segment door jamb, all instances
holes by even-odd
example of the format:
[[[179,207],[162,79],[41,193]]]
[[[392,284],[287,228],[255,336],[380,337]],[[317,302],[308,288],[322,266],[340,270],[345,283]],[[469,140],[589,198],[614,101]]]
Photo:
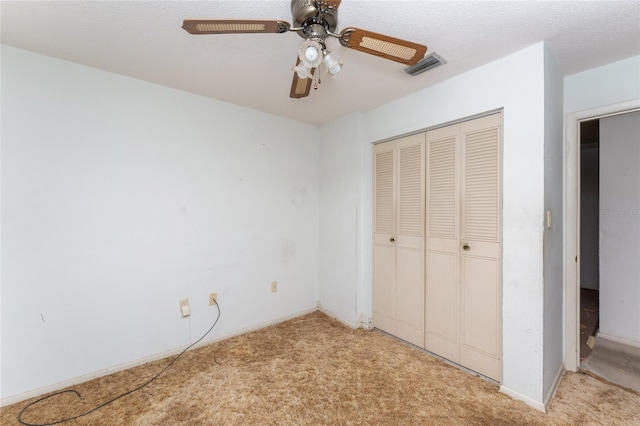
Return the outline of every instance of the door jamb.
[[[565,351],[564,358],[565,368],[570,371],[577,371],[580,362],[579,343],[579,305],[580,255],[579,251],[580,243],[580,151],[579,122],[591,119],[597,119],[629,112],[640,109],[640,98],[628,101],[566,114],[565,119],[566,138],[565,153],[565,256],[564,264],[565,274]]]

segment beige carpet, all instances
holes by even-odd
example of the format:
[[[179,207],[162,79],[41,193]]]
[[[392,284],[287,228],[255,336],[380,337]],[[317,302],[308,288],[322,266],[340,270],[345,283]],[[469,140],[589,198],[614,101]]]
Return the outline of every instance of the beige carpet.
[[[453,425],[640,425],[640,395],[606,383],[586,374],[566,374],[547,415],[499,392],[496,386],[442,362],[417,349],[376,331],[352,330],[318,312],[312,314],[188,352],[156,381],[144,389],[119,400],[85,417],[66,423],[70,425],[398,425],[406,424]],[[25,412],[23,420],[33,423],[53,422],[61,418],[76,415],[146,381],[167,364],[165,359],[88,382],[76,387],[84,396],[80,402],[70,394],[49,400]],[[29,400],[1,409],[0,420],[2,425],[17,425],[16,416]]]

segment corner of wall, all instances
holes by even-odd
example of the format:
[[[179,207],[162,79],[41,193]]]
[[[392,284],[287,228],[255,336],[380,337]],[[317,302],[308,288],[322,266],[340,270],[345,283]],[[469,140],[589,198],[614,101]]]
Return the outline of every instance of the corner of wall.
[[[359,316],[361,237],[362,192],[360,178],[362,170],[361,149],[361,119],[359,113],[354,113],[320,127],[319,184],[320,190],[319,217],[319,300],[324,310],[332,316],[351,326],[356,326]]]
[[[560,384],[561,380],[564,375],[565,370],[563,362],[559,367],[549,388],[546,392],[544,400],[545,413],[548,408],[555,395]]]
[[[564,178],[563,113],[563,78],[554,57],[545,43],[544,56],[544,182],[543,241],[544,252],[543,259],[544,302],[543,339],[544,364],[543,372],[543,391],[545,395],[553,389],[556,372],[563,362],[563,311],[564,289],[563,283],[564,247],[564,228],[563,224],[564,212],[563,198]]]
[[[315,126],[15,48],[2,46],[2,228],[2,258],[2,397],[11,396],[170,350],[191,340],[191,333],[210,324],[209,292],[216,291],[224,306],[224,319],[211,334],[222,335],[315,308],[318,299],[319,129]],[[190,298],[191,315],[187,321],[178,314],[178,300]],[[47,350],[50,341],[67,342],[56,354]],[[310,134],[311,138],[285,138],[283,134]],[[278,293],[270,292],[270,281],[279,281]]]
[[[500,392],[501,392],[517,400],[521,401],[530,406],[546,414],[546,409],[545,404],[527,396],[508,387],[503,384],[500,388]]]

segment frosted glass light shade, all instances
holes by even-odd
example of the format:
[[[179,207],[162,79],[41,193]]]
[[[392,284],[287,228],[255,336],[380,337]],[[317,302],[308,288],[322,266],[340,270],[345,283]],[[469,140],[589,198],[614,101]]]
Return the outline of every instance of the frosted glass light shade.
[[[318,57],[318,53],[319,53],[315,46],[308,46],[305,50],[305,56],[307,60],[311,62],[315,61]]]
[[[324,66],[328,69],[331,74],[334,75],[338,73],[341,69],[342,63],[334,57],[331,53],[327,51],[327,52],[324,56],[323,62]]]
[[[312,76],[311,71],[312,70],[306,67],[305,67],[302,63],[292,69],[297,73],[299,79],[304,79],[313,77]]]
[[[298,56],[302,64],[309,69],[317,67],[322,63],[323,58],[321,54],[323,48],[321,44],[316,41],[312,40],[305,40],[299,47]]]

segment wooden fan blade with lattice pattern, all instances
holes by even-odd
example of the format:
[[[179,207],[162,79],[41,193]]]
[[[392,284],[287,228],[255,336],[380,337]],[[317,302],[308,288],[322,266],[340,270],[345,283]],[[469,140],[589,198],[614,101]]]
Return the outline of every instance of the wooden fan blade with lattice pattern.
[[[288,22],[279,20],[274,21],[264,20],[207,20],[187,19],[183,21],[182,28],[191,34],[223,34],[246,33],[280,33],[287,32],[291,26]]]
[[[407,65],[414,65],[422,59],[427,51],[427,47],[423,45],[358,28],[346,28],[341,31],[341,35],[340,42],[343,46]]]

